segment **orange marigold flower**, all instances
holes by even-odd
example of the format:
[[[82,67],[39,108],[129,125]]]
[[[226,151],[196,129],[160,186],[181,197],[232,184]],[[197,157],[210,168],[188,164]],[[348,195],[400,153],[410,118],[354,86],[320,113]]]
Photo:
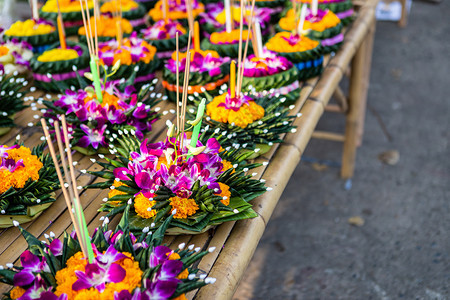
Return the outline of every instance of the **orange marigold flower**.
[[[321,43],[311,39],[305,36],[301,36],[299,40],[295,45],[291,45],[288,40],[291,36],[291,32],[284,31],[278,33],[270,39],[266,44],[266,49],[276,52],[284,53],[301,52],[314,49]]]
[[[122,11],[127,11],[138,8],[139,6],[137,2],[130,0],[120,0],[120,2],[116,0],[117,1],[112,1],[106,2],[101,6],[100,11],[102,13],[112,13],[116,12],[119,5],[121,6]]]
[[[26,291],[26,290],[18,286],[15,287],[11,290],[10,295],[11,299],[17,299],[21,297]]]
[[[9,53],[9,49],[5,46],[0,46],[0,57],[5,55]]]
[[[177,277],[179,279],[187,279],[189,274],[189,272],[187,268],[183,270]],[[179,298],[174,298],[177,299]]]
[[[186,10],[179,10],[175,7],[170,7],[167,15],[168,19],[174,20],[187,19],[188,17]],[[162,2],[163,1],[157,1],[153,9],[150,10],[148,14],[155,22],[160,20],[163,19]],[[200,2],[198,7],[193,9],[192,13],[194,20],[200,13],[204,12],[205,9],[203,4],[201,3]]]
[[[122,195],[127,194],[116,189],[112,189],[108,194],[108,198],[110,199],[115,196],[118,195]],[[115,180],[113,184],[113,186],[117,188],[117,187],[122,186],[127,186],[121,181],[117,181]]]
[[[327,11],[324,17],[318,22],[310,22],[309,20],[305,20],[303,30],[312,30],[321,32],[329,28],[335,27],[341,22],[339,18],[331,11]],[[290,31],[294,30],[296,27],[298,22],[297,22],[292,9],[290,9],[286,15],[286,17],[280,19],[279,24],[280,27],[285,30]]]
[[[100,17],[97,21],[97,35],[107,37],[116,37],[117,33],[117,29],[116,22],[120,22],[122,29],[123,34],[130,34],[133,30],[131,23],[127,20],[123,18],[119,20],[118,18],[110,17],[104,15],[100,15]],[[83,25],[78,31],[78,35],[86,35],[86,31]],[[92,25],[94,22],[94,17],[91,17],[90,21]],[[94,36],[94,25],[91,29]]]
[[[211,56],[215,58],[219,58],[220,57],[217,51],[211,50],[200,50],[202,49],[194,50],[194,49],[190,51],[191,62],[193,60],[195,53],[199,53],[204,57],[205,57],[209,54],[211,54]],[[187,55],[187,52],[179,52],[179,60],[185,59]],[[173,51],[171,59],[176,60],[176,52],[174,52]]]
[[[219,182],[220,190],[221,188],[221,193],[216,194],[214,194],[222,197],[225,198],[221,200],[222,204],[227,205],[229,205],[231,196],[231,192],[229,190],[229,186],[225,184]]]
[[[180,259],[180,257],[178,253],[174,252],[173,252],[169,255],[168,260],[176,260]]]
[[[235,171],[233,167],[232,163],[226,160],[222,160],[223,169],[221,170],[224,172],[228,170],[228,169],[232,169],[234,170],[230,173],[232,174],[236,172]]]
[[[226,93],[221,95],[214,98],[213,101],[207,104],[206,111],[207,115],[217,122],[226,123],[232,124],[233,123],[237,126],[242,128],[246,128],[248,124],[250,124],[257,120],[261,119],[264,115],[264,108],[257,104],[253,101],[249,101],[248,104],[244,104],[240,107],[238,111],[231,110],[218,105],[225,102]]]
[[[171,299],[174,300],[187,300],[186,296],[184,295],[186,294],[182,294],[179,296]]]
[[[141,193],[135,197],[134,202],[134,207],[137,214],[141,217],[146,219],[151,218],[157,214],[155,213],[157,213],[155,209],[151,209],[150,212],[148,209],[153,207],[156,203],[156,201],[152,201],[150,200]]]
[[[174,208],[175,210],[176,208],[176,213],[173,218],[181,219],[186,218],[196,213],[196,212],[199,208],[194,199],[182,198],[176,196],[169,199],[172,207],[172,212]]]

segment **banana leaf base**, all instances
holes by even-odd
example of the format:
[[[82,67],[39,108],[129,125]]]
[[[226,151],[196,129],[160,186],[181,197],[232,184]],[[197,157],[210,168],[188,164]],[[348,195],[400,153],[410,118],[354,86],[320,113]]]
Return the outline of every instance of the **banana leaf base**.
[[[299,81],[304,81],[310,78],[317,76],[321,74],[323,69],[323,56],[322,56],[318,59],[311,60],[304,62],[294,63],[295,67],[296,66],[299,71],[298,78]]]
[[[107,148],[103,147],[98,147],[100,148],[96,150],[92,148],[84,148],[77,146],[72,147],[72,149],[84,155],[89,156],[97,154],[109,154],[109,152]]]

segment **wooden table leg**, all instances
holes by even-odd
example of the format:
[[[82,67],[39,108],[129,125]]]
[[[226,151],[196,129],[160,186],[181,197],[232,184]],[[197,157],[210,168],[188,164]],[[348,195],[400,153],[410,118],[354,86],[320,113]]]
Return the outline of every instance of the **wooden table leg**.
[[[371,56],[372,51],[374,27],[376,25],[372,25],[371,30],[353,57],[351,67],[349,98],[349,108],[347,112],[346,119],[345,139],[344,143],[342,159],[341,177],[345,179],[353,177],[356,154],[356,149],[361,135],[362,137],[362,124],[364,123],[364,119],[367,96],[368,85],[368,81],[370,73],[370,62],[369,55]]]

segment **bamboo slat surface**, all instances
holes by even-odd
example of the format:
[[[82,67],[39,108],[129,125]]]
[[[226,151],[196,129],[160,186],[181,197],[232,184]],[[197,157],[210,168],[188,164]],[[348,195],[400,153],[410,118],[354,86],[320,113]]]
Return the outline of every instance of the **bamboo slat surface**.
[[[301,156],[328,102],[352,59],[374,22],[374,9],[378,0],[369,0],[359,9],[357,19],[346,31],[343,47],[334,57],[325,57],[326,67],[321,77],[311,79],[304,83],[300,97],[292,109],[292,114],[302,113],[294,122],[297,127],[296,132],[287,134],[283,144],[273,146],[269,152],[256,160],[258,162],[267,163],[256,170],[258,178],[263,178],[272,190],[252,201],[253,207],[259,216],[253,219],[223,224],[207,232],[197,235],[187,235],[167,237],[165,242],[172,247],[184,242],[188,245],[193,244],[204,249],[215,245],[216,250],[202,259],[198,267],[217,279],[216,283],[202,288],[199,292],[187,295],[191,298],[202,299],[230,299],[233,294],[253,254],[277,203],[295,168],[300,161]],[[57,200],[35,220],[22,225],[27,230],[42,239],[44,233],[52,231],[59,237],[66,230],[71,230],[71,223],[63,198],[59,192]],[[38,110],[28,108],[17,115],[16,120],[17,127],[0,139],[1,144],[12,144],[19,133],[28,148],[39,144],[43,135],[41,128],[34,125],[38,120],[34,115],[40,115],[38,104]],[[18,228],[13,228],[0,230],[0,265],[11,263],[18,264],[18,258],[27,247],[25,240],[21,237]],[[80,198],[84,209],[90,232],[102,223],[99,218],[103,215],[97,211],[108,191],[104,190],[87,190],[82,192]],[[154,141],[165,138],[165,120],[174,118],[173,110],[176,106],[164,100],[160,105],[162,111],[167,111],[155,125],[149,137]],[[100,170],[99,166],[91,162],[90,157],[76,153],[73,160],[78,161],[77,170]],[[95,178],[77,171],[77,184],[81,186],[94,182]],[[45,93],[37,91],[33,93],[34,98],[45,97]],[[6,293],[8,286],[0,284],[0,293]],[[112,222],[113,226],[119,219],[115,218]]]

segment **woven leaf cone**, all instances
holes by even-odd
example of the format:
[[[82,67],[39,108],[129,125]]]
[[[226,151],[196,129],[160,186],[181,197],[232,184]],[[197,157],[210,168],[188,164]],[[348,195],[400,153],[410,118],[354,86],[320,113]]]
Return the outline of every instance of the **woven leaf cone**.
[[[183,218],[172,219],[167,234],[197,234],[205,231],[212,226],[220,224],[224,222],[252,218],[257,216],[249,202],[266,191],[264,184],[258,180],[252,179],[250,175],[246,175],[247,171],[260,166],[260,164],[248,164],[244,162],[252,153],[241,153],[237,150],[226,151],[222,150],[219,154],[221,161],[225,160],[234,166],[219,174],[216,182],[227,185],[231,194],[229,198],[230,202],[226,205],[222,203],[223,197],[216,195],[214,190],[203,184],[198,180],[192,185],[189,198],[194,200],[199,209],[194,214]],[[90,174],[106,179],[106,181],[90,185],[85,188],[94,188],[109,189],[115,182],[114,169],[127,167],[130,160],[131,152],[139,152],[141,145],[135,138],[123,136],[119,140],[121,145],[116,148],[116,159],[105,158],[106,162],[96,162],[106,170],[95,172],[90,172]],[[170,199],[176,195],[171,190],[163,184],[155,188],[153,199],[156,203],[151,208],[156,214],[149,218],[143,218],[136,213],[135,209],[130,208],[130,230],[140,230],[153,224],[157,229],[171,215]],[[123,212],[126,208],[128,203],[136,204],[136,195],[142,192],[133,176],[131,180],[121,181],[122,185],[114,187],[120,194],[107,199],[99,210],[107,212],[109,217]],[[206,146],[206,141],[214,136],[203,133],[199,139]]]
[[[28,85],[24,78],[16,78],[10,75],[7,75],[0,71],[0,115],[0,136],[5,134],[11,130],[15,126],[14,122],[14,118],[15,114],[21,111],[28,106],[24,104],[24,95],[29,91],[26,89],[24,89],[24,85]]]
[[[134,299],[141,299],[141,294],[146,294],[146,300],[154,287],[149,283],[163,284],[170,280],[175,283],[165,299],[173,299],[206,285],[208,281],[203,277],[186,275],[200,273],[197,267],[193,267],[210,251],[202,251],[181,247],[174,250],[162,245],[165,232],[172,220],[172,216],[168,217],[158,229],[149,228],[134,235],[131,234],[129,226],[128,208],[115,229],[109,228],[106,221],[96,229],[90,240],[96,253],[91,265],[100,266],[100,270],[110,271],[119,265],[126,269],[123,279],[118,284],[104,278],[97,278],[105,282],[105,294],[109,288],[114,290],[109,292],[123,292],[129,296],[120,297],[116,299],[131,299],[129,291],[121,290],[129,286]],[[75,285],[66,282],[79,275],[74,272],[81,269],[74,267],[74,263],[83,266],[80,272],[85,274],[86,261],[83,257],[78,237],[70,233],[65,232],[61,242],[50,232],[50,236],[46,235],[48,242],[43,242],[20,226],[18,227],[29,248],[21,256],[21,260],[25,262],[29,258],[38,263],[40,267],[33,268],[32,284],[20,284],[18,279],[30,270],[22,267],[0,268],[0,281],[15,289],[5,295],[5,299],[17,299],[17,290],[22,291],[32,289],[37,283],[42,288],[32,290],[38,299],[50,298],[54,299],[59,298],[54,294],[78,292],[74,297],[83,298],[79,293],[87,293],[95,298],[109,296],[98,292],[95,286],[89,288],[83,287],[77,291],[69,289]],[[97,259],[102,254],[106,252],[124,257],[119,259],[109,256],[106,264]],[[161,270],[168,270],[169,265],[176,266],[161,276]]]
[[[49,154],[44,154],[45,143],[32,149],[31,154],[37,156],[43,166],[39,171],[39,179],[34,181],[30,179],[26,182],[23,188],[17,188],[11,187],[0,195],[0,210],[3,212],[0,215],[0,228],[4,228],[13,226],[13,220],[22,223],[28,222],[38,217],[42,211],[49,207],[55,200],[55,190],[59,188],[59,182],[56,173],[55,167]]]

